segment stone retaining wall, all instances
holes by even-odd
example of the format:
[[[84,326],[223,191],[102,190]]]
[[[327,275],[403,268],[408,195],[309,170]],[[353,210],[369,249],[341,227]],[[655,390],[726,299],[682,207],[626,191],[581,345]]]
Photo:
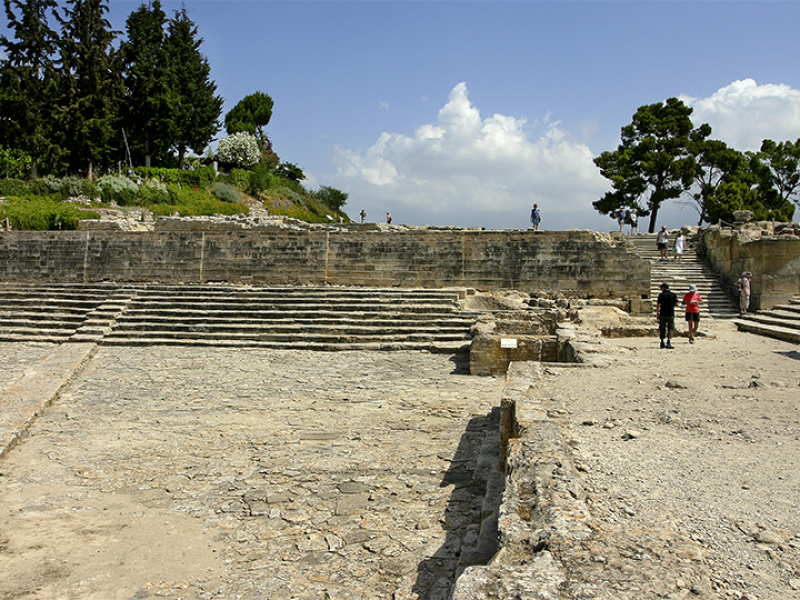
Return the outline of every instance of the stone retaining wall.
[[[745,223],[736,229],[704,228],[699,231],[706,255],[712,266],[720,272],[732,295],[737,293],[735,283],[744,271],[750,271],[753,277],[750,310],[768,310],[787,301],[800,293],[800,224],[767,222],[763,223]]]
[[[101,281],[218,282],[267,285],[329,285],[392,287],[471,287],[481,289],[511,289],[543,291],[575,298],[644,298],[649,293],[650,265],[610,237],[588,231],[543,232],[413,228],[365,229],[354,227],[310,226],[306,228],[268,227],[245,228],[234,224],[191,223],[181,219],[162,219],[155,231],[141,232],[96,230],[57,232],[0,231],[0,280],[24,282],[90,282]]]

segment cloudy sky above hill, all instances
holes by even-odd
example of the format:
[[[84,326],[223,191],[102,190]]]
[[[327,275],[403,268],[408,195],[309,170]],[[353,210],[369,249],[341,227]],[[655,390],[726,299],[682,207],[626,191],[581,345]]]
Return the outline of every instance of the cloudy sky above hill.
[[[800,37],[795,26],[800,20],[800,2],[682,1],[625,2],[621,1],[376,1],[184,0],[190,16],[197,25],[227,112],[244,96],[257,90],[270,94],[276,103],[268,132],[281,159],[297,164],[307,173],[307,186],[332,185],[350,194],[346,209],[353,218],[364,208],[368,219],[382,221],[390,210],[395,223],[525,228],[532,202],[542,206],[544,229],[565,229],[574,227],[610,230],[615,223],[590,207],[609,187],[592,162],[592,158],[619,145],[619,133],[639,106],[678,96],[694,109],[694,124],[710,123],[713,136],[740,150],[756,150],[765,137],[779,141],[800,139]],[[658,221],[673,227],[697,221],[693,210],[674,201],[665,206]],[[114,28],[124,31],[126,17],[141,4],[138,0],[112,0],[109,18]],[[181,7],[181,1],[163,1],[168,15]]]

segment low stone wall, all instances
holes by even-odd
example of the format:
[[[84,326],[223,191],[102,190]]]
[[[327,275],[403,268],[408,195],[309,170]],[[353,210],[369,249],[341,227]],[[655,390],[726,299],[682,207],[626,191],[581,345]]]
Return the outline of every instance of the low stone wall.
[[[610,298],[627,299],[648,297],[650,265],[612,238],[591,231],[537,232],[511,230],[497,231],[395,227],[378,229],[353,226],[261,227],[243,226],[234,222],[214,223],[165,218],[157,221],[155,230],[143,232],[97,230],[57,232],[0,231],[0,280],[22,282],[93,282],[98,281],[223,282],[266,285],[329,285],[391,287],[471,287],[481,289],[511,289],[544,291],[575,298]]]
[[[513,363],[508,373],[501,403],[501,446],[505,476],[505,489],[498,517],[499,551],[487,565],[468,567],[458,579],[452,596],[452,600],[476,600],[488,598],[559,598],[568,577],[563,565],[547,548],[562,546],[570,547],[592,536],[589,510],[584,500],[585,496],[567,444],[557,423],[548,416],[548,412],[558,408],[534,399],[528,393],[529,389],[540,377],[540,362]]]
[[[736,282],[744,271],[752,272],[751,310],[768,310],[777,305],[787,302],[789,298],[800,294],[800,223],[755,222],[745,223],[734,229],[704,228],[699,231],[705,253],[712,266],[721,273],[722,279],[726,282],[732,297],[737,293]]]

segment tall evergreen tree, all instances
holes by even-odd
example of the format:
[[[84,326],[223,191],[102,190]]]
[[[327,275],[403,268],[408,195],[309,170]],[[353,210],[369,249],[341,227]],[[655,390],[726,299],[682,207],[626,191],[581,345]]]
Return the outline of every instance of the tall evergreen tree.
[[[48,25],[48,13],[55,15],[57,0],[4,0],[4,7],[8,22],[8,28],[14,33],[14,40],[0,35],[0,45],[5,51],[6,57],[0,64],[0,142],[19,151],[23,151],[31,156],[31,176],[36,178],[39,162],[47,157],[52,147],[50,134],[51,112],[50,100],[52,93],[53,58],[59,37]]]
[[[139,158],[143,158],[146,166],[151,166],[153,157],[166,152],[177,137],[175,115],[178,96],[165,42],[166,17],[159,0],[153,0],[130,14],[126,22],[127,40],[121,47],[123,57],[127,92],[124,122],[131,150]]]
[[[176,137],[174,142],[179,158],[179,168],[183,167],[186,149],[190,148],[199,155],[211,141],[220,128],[219,120],[222,110],[223,99],[216,94],[216,84],[210,78],[210,67],[206,58],[199,50],[203,40],[197,38],[197,29],[194,23],[190,20],[185,7],[175,13],[174,17],[169,23],[166,43],[177,99],[175,110]]]
[[[62,27],[61,57],[59,82],[60,94],[61,131],[65,138],[65,146],[69,148],[69,168],[84,171],[91,180],[95,166],[109,165],[119,137],[117,132],[119,99],[122,93],[122,81],[118,62],[112,44],[117,35],[103,15],[108,11],[107,0],[68,0]]]

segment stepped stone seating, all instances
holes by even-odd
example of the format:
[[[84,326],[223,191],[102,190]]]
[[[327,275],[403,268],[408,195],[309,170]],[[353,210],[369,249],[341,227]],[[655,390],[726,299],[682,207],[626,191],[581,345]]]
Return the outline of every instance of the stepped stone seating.
[[[369,349],[392,350],[405,349],[456,352],[469,350],[470,328],[480,313],[458,310],[457,303],[466,291],[455,289],[432,290],[312,287],[258,287],[215,285],[110,284],[106,285],[22,285],[2,284],[0,288],[0,340],[60,342],[92,341],[106,345],[137,345],[170,344],[336,350]]]
[[[739,330],[796,343],[800,343],[800,297],[795,297],[786,304],[777,306],[772,309],[749,314],[744,317],[734,321]]]
[[[666,282],[675,293],[681,298],[691,284],[695,284],[705,303],[701,307],[701,318],[734,318],[738,316],[738,306],[729,296],[713,272],[696,253],[694,236],[687,236],[687,248],[681,261],[676,261],[671,247],[668,260],[662,261],[657,249],[656,234],[638,234],[627,238],[641,257],[651,262],[651,279],[650,298],[655,302],[660,291],[660,285]],[[670,244],[674,243],[674,235],[670,235]]]

